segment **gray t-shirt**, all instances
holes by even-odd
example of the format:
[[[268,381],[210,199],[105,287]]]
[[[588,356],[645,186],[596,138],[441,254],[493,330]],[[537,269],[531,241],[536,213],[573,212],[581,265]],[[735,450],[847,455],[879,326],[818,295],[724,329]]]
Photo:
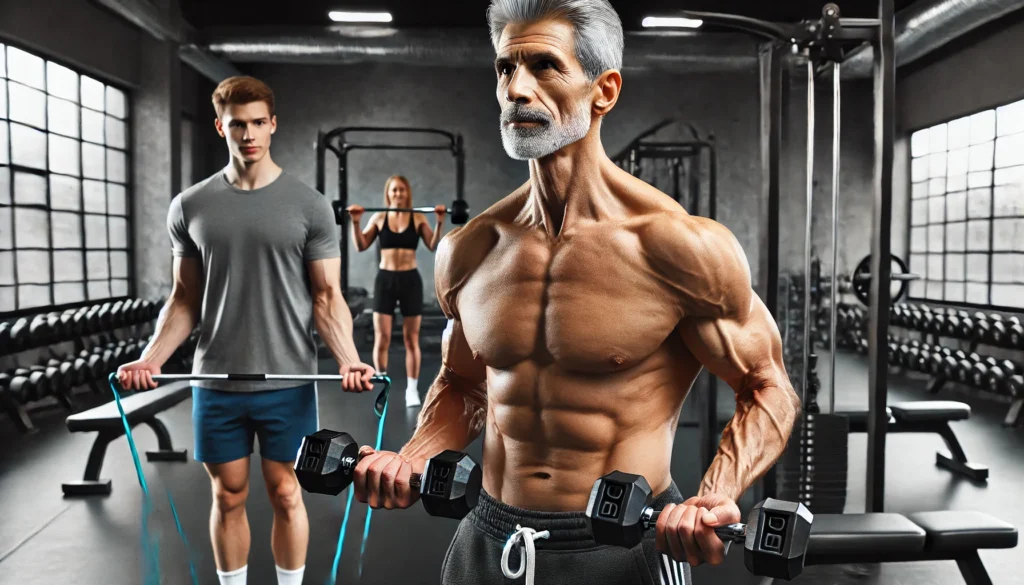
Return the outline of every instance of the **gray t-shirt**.
[[[218,373],[316,374],[317,350],[313,335],[312,298],[307,262],[340,256],[340,246],[333,213],[328,199],[286,172],[267,186],[249,192],[232,186],[221,171],[172,199],[167,220],[174,256],[200,258],[205,277],[199,335],[192,374]],[[302,385],[295,382],[196,381],[200,387],[241,392],[287,388]]]

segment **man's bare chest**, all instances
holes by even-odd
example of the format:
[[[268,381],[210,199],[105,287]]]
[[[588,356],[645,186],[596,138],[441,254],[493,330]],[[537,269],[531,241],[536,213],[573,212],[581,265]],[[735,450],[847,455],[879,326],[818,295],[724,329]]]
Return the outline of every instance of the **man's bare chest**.
[[[492,368],[506,369],[526,360],[557,364],[570,371],[611,372],[633,367],[658,350],[682,317],[676,293],[650,265],[635,234],[612,232],[606,234],[571,236],[554,242],[538,238],[503,238],[458,291],[458,309],[469,346]]]

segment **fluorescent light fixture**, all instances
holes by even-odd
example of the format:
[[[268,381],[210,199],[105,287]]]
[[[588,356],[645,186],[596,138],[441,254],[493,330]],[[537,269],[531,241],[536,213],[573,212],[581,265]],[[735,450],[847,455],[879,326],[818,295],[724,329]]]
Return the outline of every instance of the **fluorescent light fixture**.
[[[703,25],[703,20],[680,17],[660,17],[648,16],[643,19],[642,26],[646,28],[664,27],[683,28],[698,28]]]
[[[392,14],[385,12],[363,12],[341,11],[331,11],[328,16],[332,21],[339,22],[376,23],[388,23],[392,22]]]

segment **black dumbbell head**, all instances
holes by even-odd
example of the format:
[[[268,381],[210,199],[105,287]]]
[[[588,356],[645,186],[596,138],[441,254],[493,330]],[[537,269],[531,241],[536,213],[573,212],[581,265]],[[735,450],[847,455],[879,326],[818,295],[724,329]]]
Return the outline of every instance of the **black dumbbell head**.
[[[652,491],[646,479],[642,476],[615,471],[600,478],[593,486],[587,507],[586,514],[590,528],[596,542],[628,548],[632,548],[641,542],[645,529],[641,518]]]
[[[6,354],[8,353],[11,339],[11,331],[10,333],[11,324],[7,322],[2,322],[0,325],[0,355]]]
[[[970,370],[970,384],[976,388],[982,388],[986,383],[988,372],[988,366],[982,362],[978,361],[973,363]]]
[[[755,506],[748,517],[747,534],[745,545],[744,563],[748,570],[755,575],[791,580],[802,572],[813,518],[811,512],[802,504],[769,498]]]
[[[359,447],[352,437],[346,433],[323,429],[313,434],[304,437],[298,451],[294,465],[296,476],[302,488],[311,493],[337,495],[350,485],[358,455]]]
[[[1010,377],[1005,386],[1005,391],[1011,396],[1016,398],[1024,395],[1024,375],[1019,374]]]
[[[80,358],[73,358],[74,380],[75,385],[80,385],[86,383],[92,376],[91,369],[86,359]]]
[[[482,470],[469,455],[461,452],[447,450],[427,461],[420,482],[420,494],[423,507],[432,516],[460,519],[466,516],[477,504],[482,484]]]
[[[1009,375],[1018,374],[1020,369],[1017,364],[1017,363],[1011,360],[1007,359],[1003,359],[998,362],[1001,369]]]

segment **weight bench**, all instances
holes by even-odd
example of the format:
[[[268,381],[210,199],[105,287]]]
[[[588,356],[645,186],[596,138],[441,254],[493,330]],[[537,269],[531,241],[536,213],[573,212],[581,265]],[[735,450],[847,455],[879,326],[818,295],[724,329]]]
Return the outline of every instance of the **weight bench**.
[[[70,432],[98,432],[87,461],[83,480],[62,484],[64,496],[107,495],[111,494],[111,479],[101,480],[99,476],[103,463],[108,444],[126,433],[116,402],[113,401],[67,417],[66,424]],[[156,435],[159,450],[146,452],[148,461],[187,461],[187,450],[174,450],[168,430],[156,415],[178,404],[191,395],[191,386],[187,381],[168,383],[150,391],[139,392],[122,398],[121,403],[130,427],[143,423],[152,428]]]
[[[814,514],[804,565],[815,565],[955,560],[967,585],[991,585],[991,580],[978,554],[979,549],[1002,549],[1013,548],[1017,545],[1018,535],[1014,526],[983,513],[974,511],[936,511],[914,513],[906,515],[890,513],[848,514]]]
[[[969,404],[953,401],[917,401],[890,404],[887,408],[889,422],[886,429],[886,433],[934,433],[940,435],[950,451],[951,455],[940,452],[936,454],[936,465],[947,469],[976,481],[985,482],[990,472],[987,466],[969,462],[959,441],[949,423],[969,418],[971,411]],[[866,433],[869,413],[864,411],[836,413],[848,417],[850,433]]]

